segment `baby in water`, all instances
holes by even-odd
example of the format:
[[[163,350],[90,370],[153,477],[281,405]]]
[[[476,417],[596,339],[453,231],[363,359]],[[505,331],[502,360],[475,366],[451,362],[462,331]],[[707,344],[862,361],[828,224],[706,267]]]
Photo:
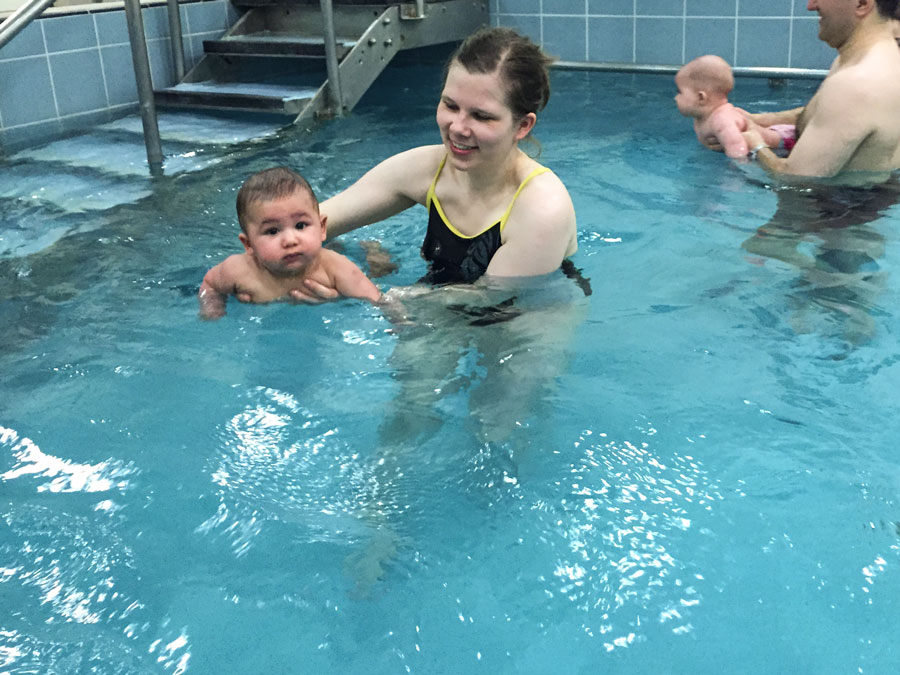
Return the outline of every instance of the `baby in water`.
[[[706,147],[721,149],[731,158],[742,158],[747,156],[750,150],[742,134],[750,128],[756,127],[768,147],[791,149],[795,138],[794,125],[776,125],[766,128],[758,126],[727,100],[734,85],[734,78],[730,67],[724,59],[713,55],[706,55],[693,60],[681,68],[675,78],[678,93],[675,99],[679,112],[684,116],[694,118],[694,127],[698,140]]]

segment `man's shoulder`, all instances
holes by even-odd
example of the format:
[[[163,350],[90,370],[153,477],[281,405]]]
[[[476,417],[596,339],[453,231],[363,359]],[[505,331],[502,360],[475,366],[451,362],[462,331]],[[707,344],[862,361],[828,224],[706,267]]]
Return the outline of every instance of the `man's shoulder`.
[[[900,90],[900,79],[898,75],[900,71],[900,52],[893,40],[885,40],[873,45],[862,57],[850,64],[838,68],[826,78],[825,83],[845,89],[861,91],[865,90],[877,94]]]

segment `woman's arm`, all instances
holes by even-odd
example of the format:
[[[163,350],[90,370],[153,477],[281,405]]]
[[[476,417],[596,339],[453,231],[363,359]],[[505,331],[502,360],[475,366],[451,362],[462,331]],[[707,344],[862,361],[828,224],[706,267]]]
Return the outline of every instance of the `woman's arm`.
[[[392,156],[378,164],[348,188],[323,202],[319,208],[328,220],[327,234],[329,239],[362,226],[383,220],[418,203],[424,203],[427,191],[443,152],[441,145],[419,147]]]
[[[558,177],[551,173],[545,173],[533,179],[518,197],[505,226],[506,240],[494,255],[485,274],[493,276],[535,276],[549,273],[559,268],[564,258],[573,254],[577,248],[575,210],[567,190]]]

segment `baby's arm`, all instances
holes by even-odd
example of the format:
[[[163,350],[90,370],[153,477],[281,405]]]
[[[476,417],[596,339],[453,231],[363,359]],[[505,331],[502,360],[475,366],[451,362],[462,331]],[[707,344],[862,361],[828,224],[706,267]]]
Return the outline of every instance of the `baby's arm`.
[[[737,159],[746,157],[749,150],[747,143],[742,134],[747,125],[747,120],[735,110],[734,114],[717,116],[712,125],[714,134],[720,143],[726,155],[731,158]]]
[[[328,254],[328,271],[335,288],[340,296],[364,299],[377,304],[382,298],[381,292],[375,285],[362,271],[358,266],[346,257],[333,251],[323,250],[322,254]]]
[[[202,319],[213,320],[222,317],[225,313],[227,297],[234,284],[229,284],[229,275],[225,261],[215,266],[206,273],[203,280],[198,293],[199,307],[199,313]]]
[[[365,275],[358,266],[344,256],[334,253],[332,274],[337,292],[343,296],[365,299],[379,306],[388,320],[393,324],[399,326],[411,324],[405,308],[396,297],[391,297],[381,292]]]

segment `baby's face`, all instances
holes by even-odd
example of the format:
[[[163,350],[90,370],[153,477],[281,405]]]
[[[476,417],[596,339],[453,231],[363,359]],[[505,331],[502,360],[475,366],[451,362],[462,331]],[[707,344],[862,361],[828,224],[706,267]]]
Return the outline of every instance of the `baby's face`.
[[[680,71],[675,78],[675,82],[678,89],[678,93],[675,97],[676,106],[682,115],[690,117],[696,117],[700,113],[698,92],[686,82],[686,79]]]
[[[247,209],[247,233],[239,235],[248,253],[254,256],[261,265],[277,276],[296,276],[304,273],[316,259],[326,236],[325,221],[320,215],[317,207],[309,192],[298,188],[289,196],[271,200],[251,202]]]

